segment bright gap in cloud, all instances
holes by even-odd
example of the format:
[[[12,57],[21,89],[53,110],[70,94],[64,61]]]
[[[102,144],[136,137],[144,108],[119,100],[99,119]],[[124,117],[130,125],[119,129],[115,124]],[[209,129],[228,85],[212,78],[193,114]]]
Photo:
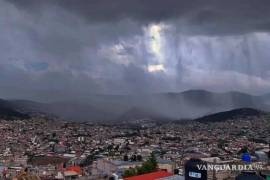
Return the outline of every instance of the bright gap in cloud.
[[[165,68],[163,64],[159,64],[155,65],[148,65],[147,69],[148,71],[149,72],[153,73],[156,72],[165,72]]]

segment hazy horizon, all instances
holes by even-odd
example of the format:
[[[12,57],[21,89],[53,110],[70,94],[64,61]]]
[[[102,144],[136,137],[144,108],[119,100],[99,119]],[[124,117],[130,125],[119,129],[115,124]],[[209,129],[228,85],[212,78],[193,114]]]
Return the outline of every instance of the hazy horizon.
[[[71,97],[69,98],[62,99],[61,97],[59,98],[55,98],[51,100],[45,100],[21,98],[19,96],[18,98],[10,97],[4,98],[0,97],[0,99],[16,101],[17,100],[34,101],[32,102],[46,103],[65,102],[78,102],[89,99],[89,98],[93,97],[104,96],[104,97],[109,96],[119,96],[126,97],[147,96],[157,95],[168,94],[180,94],[193,91],[200,92],[204,91],[207,92],[214,94],[218,94],[237,93],[246,94],[252,96],[258,97],[263,96],[270,94],[270,93],[256,94],[255,94],[233,90],[229,91],[214,91],[202,89],[189,89],[185,90],[177,92],[170,91],[166,92],[157,92],[147,93],[143,93],[137,94],[139,93],[129,94],[99,94],[95,93],[87,95],[88,96],[78,96],[74,98]]]

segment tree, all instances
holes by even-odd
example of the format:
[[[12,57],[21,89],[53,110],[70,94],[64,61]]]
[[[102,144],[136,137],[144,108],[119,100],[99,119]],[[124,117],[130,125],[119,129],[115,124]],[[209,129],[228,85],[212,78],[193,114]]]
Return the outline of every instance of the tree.
[[[112,151],[113,147],[113,145],[111,143],[110,145],[108,145],[107,149],[110,153]]]
[[[134,154],[133,154],[130,159],[132,160],[130,161],[137,161],[137,156]]]
[[[116,145],[114,149],[116,150],[114,151],[118,151],[119,149],[119,145]]]
[[[142,161],[142,156],[141,155],[137,155],[137,161]]]
[[[137,170],[138,174],[143,174],[153,172],[157,170],[157,165],[158,167],[156,159],[153,153],[152,153],[150,157],[147,159],[148,160],[144,162],[141,167],[138,167]]]
[[[56,137],[56,133],[54,131],[52,134],[53,139],[54,138]]]
[[[129,160],[128,155],[124,155],[123,159],[124,161],[128,161]]]
[[[149,173],[154,171],[154,167],[152,163],[150,162],[152,161],[147,160],[149,161],[144,162],[142,166],[138,168],[140,169],[138,170],[142,173],[140,174],[144,174]]]
[[[154,154],[152,152],[151,155],[149,159],[150,163],[152,167],[153,171],[157,170],[158,164]]]
[[[138,175],[149,173],[156,171],[158,167],[158,164],[154,154],[150,154],[152,155],[146,160],[148,161],[143,162],[142,166],[141,167],[131,168],[125,171],[123,176],[126,177],[128,177]],[[125,157],[128,159],[127,155],[125,155],[124,158],[125,160]]]
[[[248,151],[248,147],[246,146],[245,146],[243,147],[242,148],[238,153],[238,154],[242,154],[250,152]]]
[[[123,176],[124,177],[129,177],[137,175],[136,170],[134,168],[130,168],[130,169],[125,170]]]

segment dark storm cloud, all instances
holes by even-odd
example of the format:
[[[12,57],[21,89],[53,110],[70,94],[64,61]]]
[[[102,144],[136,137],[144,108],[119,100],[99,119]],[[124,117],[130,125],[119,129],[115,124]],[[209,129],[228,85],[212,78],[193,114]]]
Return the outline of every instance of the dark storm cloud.
[[[18,7],[32,13],[39,14],[45,8],[56,6],[64,9],[71,13],[76,14],[85,20],[92,23],[111,22],[119,21],[123,19],[131,19],[143,23],[158,22],[166,20],[174,20],[180,22],[179,26],[184,25],[191,26],[188,30],[183,30],[184,32],[198,34],[202,33],[211,34],[229,34],[250,32],[257,31],[269,31],[270,25],[270,1],[266,0],[216,0],[210,0],[206,1],[198,0],[146,0],[133,0],[129,1],[123,0],[112,1],[104,0],[77,1],[73,0],[49,0],[45,1],[27,0],[23,0],[19,1],[15,0],[8,0]]]
[[[71,0],[5,0],[0,2],[0,76],[1,92],[0,96],[5,97],[49,100],[82,97],[95,93],[118,94],[155,92],[166,91],[179,91],[191,88],[202,88],[219,91],[226,90],[236,90],[257,93],[267,92],[270,87],[270,76],[269,51],[270,37],[268,32],[270,27],[270,0],[264,0],[136,0],[91,0],[87,1]]]

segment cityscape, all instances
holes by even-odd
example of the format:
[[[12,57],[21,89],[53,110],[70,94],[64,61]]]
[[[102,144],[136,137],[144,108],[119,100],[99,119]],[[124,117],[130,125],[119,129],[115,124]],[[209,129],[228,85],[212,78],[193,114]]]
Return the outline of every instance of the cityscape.
[[[1,152],[0,157],[1,166],[0,167],[2,179],[10,179],[16,177],[19,179],[29,176],[34,179],[129,179],[128,177],[137,176],[153,172],[166,172],[163,179],[184,179],[185,169],[186,163],[191,159],[196,158],[210,164],[222,165],[239,164],[245,164],[242,159],[242,155],[244,151],[248,152],[251,157],[251,164],[254,171],[266,177],[269,173],[269,139],[270,115],[264,114],[237,117],[218,122],[189,120],[165,122],[148,119],[142,119],[132,122],[104,123],[80,123],[63,121],[54,117],[48,117],[43,114],[39,114],[27,119],[19,119],[9,120],[1,119],[0,124],[0,132],[2,139],[0,148]],[[233,179],[242,172],[240,170],[208,170],[208,179]],[[136,168],[144,166],[151,156],[155,156],[156,169],[143,172],[139,172]],[[22,173],[27,169],[27,175]],[[246,112],[251,109],[245,109]]]
[[[0,180],[270,180],[270,0],[88,0],[0,0]]]

